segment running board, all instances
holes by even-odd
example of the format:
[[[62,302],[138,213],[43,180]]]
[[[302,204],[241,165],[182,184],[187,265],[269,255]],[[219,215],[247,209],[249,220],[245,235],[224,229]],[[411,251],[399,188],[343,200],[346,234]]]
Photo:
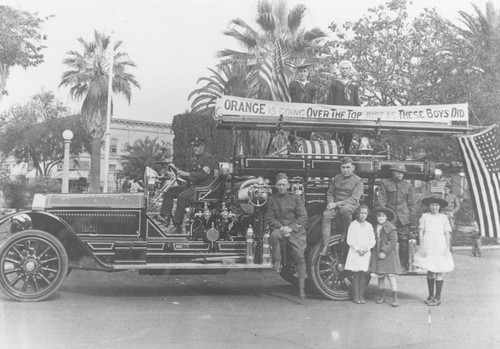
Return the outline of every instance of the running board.
[[[199,270],[214,269],[242,270],[249,269],[272,269],[272,264],[254,264],[232,263],[186,263],[150,263],[148,264],[124,264],[114,265],[111,267],[115,270],[128,270],[135,269],[137,270],[142,269],[169,270],[192,269],[201,269]]]

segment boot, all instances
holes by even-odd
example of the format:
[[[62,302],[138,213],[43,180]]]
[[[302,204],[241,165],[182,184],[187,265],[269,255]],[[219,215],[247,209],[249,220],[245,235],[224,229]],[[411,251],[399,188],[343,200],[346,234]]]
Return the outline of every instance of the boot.
[[[329,243],[329,238],[326,240],[323,239],[323,242],[321,247],[320,256],[326,256],[328,255]]]
[[[377,304],[381,304],[385,302],[385,294],[383,288],[380,288],[379,286],[379,292],[378,297],[376,301]]]
[[[429,295],[425,302],[427,305],[434,300],[434,283],[435,279],[433,278],[431,279],[427,278],[427,283],[428,287]]]
[[[353,274],[351,288],[352,297],[352,301],[357,304],[360,304],[359,286],[360,286],[359,272],[354,272]]]
[[[393,291],[392,294],[393,296],[393,300],[391,304],[392,307],[398,307],[399,305],[397,293],[397,291]]]
[[[359,287],[359,299],[361,304],[365,304],[365,294],[367,285],[366,274],[365,272],[360,272]]]
[[[300,299],[304,299],[306,298],[305,289],[305,280],[302,278],[300,278],[299,281],[299,293],[298,295]]]

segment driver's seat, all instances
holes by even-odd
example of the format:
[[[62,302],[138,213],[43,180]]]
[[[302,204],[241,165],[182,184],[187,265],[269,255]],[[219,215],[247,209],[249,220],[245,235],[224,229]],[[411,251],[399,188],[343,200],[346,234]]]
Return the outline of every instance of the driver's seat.
[[[227,176],[228,175],[222,174],[214,178],[214,180],[210,184],[206,186],[196,187],[194,189],[194,202],[208,202],[213,203],[220,202],[222,199],[225,191],[225,187]]]

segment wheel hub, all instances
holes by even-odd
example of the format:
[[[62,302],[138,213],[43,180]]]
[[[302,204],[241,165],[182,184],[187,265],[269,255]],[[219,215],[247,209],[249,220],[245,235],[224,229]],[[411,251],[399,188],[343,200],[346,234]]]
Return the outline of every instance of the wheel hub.
[[[38,268],[39,265],[37,261],[33,259],[27,259],[23,264],[23,269],[26,273],[31,274],[35,273]]]

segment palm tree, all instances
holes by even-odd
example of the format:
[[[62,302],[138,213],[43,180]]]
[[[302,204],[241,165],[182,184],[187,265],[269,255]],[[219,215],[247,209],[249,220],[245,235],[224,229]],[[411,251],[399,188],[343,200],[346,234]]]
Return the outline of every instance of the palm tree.
[[[92,139],[91,150],[90,181],[89,192],[100,192],[100,169],[101,145],[106,126],[109,71],[109,54],[111,37],[94,30],[94,41],[88,42],[81,38],[77,40],[83,47],[83,53],[75,51],[68,51],[68,57],[62,61],[72,69],[64,72],[60,86],[70,86],[70,95],[77,100],[83,99],[81,112],[87,132]],[[112,92],[124,95],[130,104],[132,87],[141,88],[133,75],[127,72],[127,68],[135,67],[135,63],[129,60],[128,54],[118,51],[123,41],[116,41],[113,46],[113,65]]]
[[[466,30],[460,30],[463,36],[468,39],[476,54],[480,60],[483,66],[481,68],[488,74],[494,73],[488,69],[488,65],[496,71],[497,65],[494,60],[500,60],[500,11],[495,9],[493,1],[486,2],[486,10],[484,14],[477,5],[472,4],[475,11],[475,15],[470,14],[463,11],[458,11],[461,17],[461,21],[466,26]]]
[[[205,82],[205,85],[195,90],[188,95],[188,101],[194,97],[191,104],[191,113],[199,113],[209,115],[213,115],[216,99],[224,95],[228,95],[244,97],[247,95],[248,89],[246,78],[245,65],[238,61],[229,60],[224,61],[217,65],[217,69],[207,69],[213,74],[209,77],[202,77],[198,79],[198,83]]]
[[[224,34],[235,39],[245,49],[241,51],[225,49],[218,53],[219,57],[241,62],[247,67],[246,77],[248,88],[247,97],[253,98],[270,99],[280,101],[290,101],[288,89],[288,84],[295,64],[307,57],[312,57],[318,40],[326,37],[326,33],[317,27],[307,31],[301,27],[306,10],[305,5],[300,4],[288,11],[285,0],[274,4],[266,0],[262,0],[258,2],[256,22],[259,29],[253,28],[240,18],[232,20],[229,28]],[[268,132],[260,131],[249,131],[251,132],[242,134],[247,154],[264,155],[270,137]]]
[[[305,4],[298,4],[288,12],[285,0],[274,4],[266,0],[262,0],[258,2],[256,22],[259,29],[254,29],[242,19],[238,18],[231,21],[230,28],[223,33],[233,38],[243,47],[245,51],[238,51],[230,49],[224,49],[218,53],[219,57],[229,57],[235,60],[244,61],[249,67],[253,68],[247,77],[250,88],[248,97],[263,97],[257,95],[260,83],[265,82],[268,86],[273,100],[287,101],[288,89],[287,85],[294,66],[297,62],[307,57],[311,57],[318,40],[326,37],[326,33],[317,27],[307,31],[301,27],[306,10]]]

